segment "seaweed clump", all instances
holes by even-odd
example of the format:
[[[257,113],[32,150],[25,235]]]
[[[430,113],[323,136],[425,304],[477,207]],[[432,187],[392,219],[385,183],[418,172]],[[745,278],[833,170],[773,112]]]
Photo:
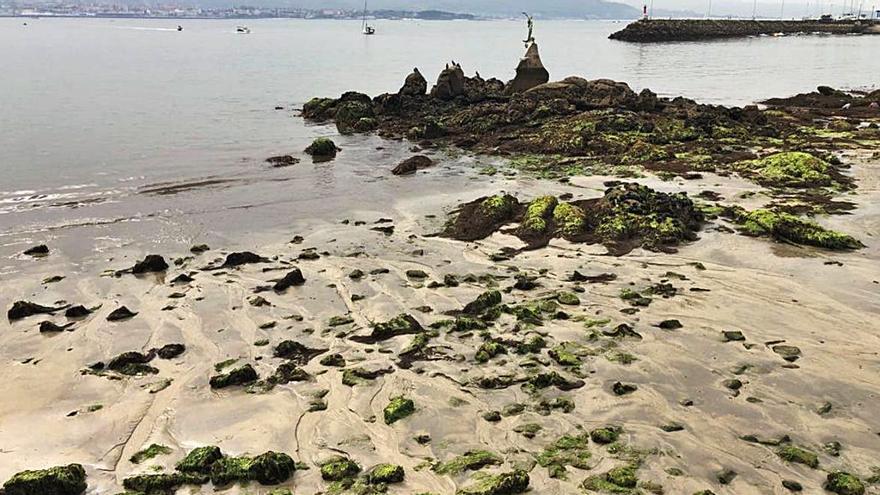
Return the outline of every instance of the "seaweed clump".
[[[492,465],[499,465],[503,462],[502,458],[492,452],[481,450],[469,451],[446,462],[433,464],[432,469],[439,474],[448,474],[455,475],[467,470],[478,470],[484,467]]]
[[[590,466],[588,462],[591,457],[588,446],[590,436],[587,432],[577,435],[565,435],[556,440],[553,444],[537,455],[536,460],[540,466],[548,468],[551,477],[556,478],[566,478],[566,466],[571,466],[578,469],[589,469]]]
[[[862,481],[857,477],[849,473],[839,471],[828,473],[824,487],[827,491],[841,495],[864,495],[866,488]]]
[[[384,408],[384,420],[387,425],[390,425],[398,421],[411,415],[415,412],[415,403],[410,399],[402,396],[398,396],[391,399],[390,403]]]
[[[203,446],[190,451],[176,466],[177,472],[171,473],[137,475],[123,480],[123,486],[128,490],[146,494],[159,493],[172,493],[182,485],[202,485],[210,481],[217,487],[223,486],[236,482],[246,483],[253,480],[265,485],[276,485],[286,481],[295,473],[296,465],[292,458],[286,454],[269,451],[254,457],[245,456],[235,457],[225,456],[217,446]]]
[[[455,493],[458,495],[509,495],[522,493],[528,490],[530,479],[528,473],[522,470],[514,470],[514,471],[503,473],[496,475],[484,476],[480,478],[472,485],[460,489]]]
[[[156,457],[160,455],[166,455],[171,453],[172,451],[169,447],[158,444],[152,444],[144,449],[133,454],[130,458],[130,462],[137,464]]]
[[[600,243],[613,254],[622,256],[638,246],[653,251],[671,251],[673,246],[688,241],[693,241],[704,220],[703,214],[684,193],[672,194],[655,191],[645,186],[633,183],[623,183],[610,186],[601,198],[562,203],[553,196],[540,197],[525,206],[510,196],[485,198],[463,205],[441,235],[458,240],[471,241],[485,238],[506,224],[518,222],[519,226],[513,233],[531,249],[542,247],[555,237],[561,237],[573,242]],[[504,205],[503,214],[491,216],[486,214],[483,205],[490,200]],[[506,203],[494,198],[509,198]]]
[[[87,487],[85,469],[79,464],[71,464],[66,466],[58,466],[42,470],[29,470],[17,473],[2,485],[6,495],[78,495],[84,492]]]
[[[738,207],[730,207],[723,214],[730,219],[739,226],[740,232],[746,235],[758,237],[770,237],[780,241],[803,245],[813,246],[831,250],[853,250],[865,247],[860,241],[849,235],[826,229],[815,223],[788,213],[778,212],[766,209],[760,209],[748,211]]]
[[[762,185],[774,187],[782,187],[803,188],[822,187],[832,185],[831,166],[823,160],[805,152],[790,151],[773,154],[757,160],[746,162],[745,167],[746,173],[752,176],[756,182]]]

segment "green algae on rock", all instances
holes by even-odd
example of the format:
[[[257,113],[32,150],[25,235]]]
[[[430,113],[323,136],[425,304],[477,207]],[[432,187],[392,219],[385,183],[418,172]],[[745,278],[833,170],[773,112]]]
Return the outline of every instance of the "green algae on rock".
[[[422,326],[413,316],[404,313],[395,317],[388,321],[375,324],[371,333],[369,336],[357,336],[351,337],[351,340],[361,343],[372,344],[390,339],[398,336],[422,333],[424,330]]]
[[[566,476],[565,466],[570,466],[579,469],[590,469],[591,467],[588,462],[592,455],[588,449],[588,445],[590,436],[587,432],[576,435],[565,435],[556,440],[552,445],[546,448],[536,456],[536,460],[539,465],[547,468],[551,477],[564,479]]]
[[[234,369],[227,373],[216,375],[210,378],[210,385],[212,389],[220,389],[237,385],[247,385],[256,382],[259,378],[258,374],[250,364],[246,364]]]
[[[214,462],[211,468],[210,479],[215,486],[223,486],[236,482],[256,481],[264,485],[273,485],[281,483],[289,479],[296,469],[295,462],[288,455],[270,451],[255,457],[224,457]]]
[[[631,464],[614,468],[603,474],[590,476],[583,481],[582,486],[585,490],[596,492],[629,495],[635,495],[641,492],[637,488],[639,480],[636,473],[638,466]]]
[[[432,467],[433,471],[439,474],[445,474],[456,475],[468,470],[475,471],[487,466],[493,466],[502,465],[503,459],[499,456],[491,452],[483,450],[475,450],[467,452],[448,461],[440,463],[435,463]]]
[[[553,214],[558,203],[556,196],[542,196],[532,201],[528,206],[521,222],[518,236],[522,238],[541,236],[545,234],[549,226],[549,221]]]
[[[199,474],[172,473],[168,474],[143,474],[130,477],[123,480],[123,486],[126,490],[130,490],[148,495],[165,494],[174,493],[177,488],[186,485],[203,485],[209,481],[209,477]]]
[[[146,461],[161,455],[166,455],[171,453],[172,449],[166,446],[158,444],[152,444],[144,449],[133,454],[129,459],[131,463],[136,464]]]
[[[78,495],[84,492],[87,487],[85,469],[79,464],[71,464],[66,466],[58,466],[41,470],[33,470],[23,471],[16,474],[2,485],[6,495]]]
[[[515,470],[495,475],[489,475],[478,478],[475,483],[471,485],[458,490],[455,495],[510,495],[522,493],[528,490],[530,479],[528,473],[522,470]]]
[[[186,473],[196,473],[209,474],[212,466],[215,462],[223,457],[223,455],[219,447],[213,446],[205,446],[196,448],[191,451],[180,461],[175,466],[177,470]]]
[[[766,186],[802,188],[830,186],[833,180],[830,174],[831,166],[823,160],[805,152],[790,151],[773,154],[754,161],[746,162],[738,168],[754,178],[759,183]]]
[[[792,445],[786,445],[779,448],[776,452],[779,457],[787,462],[803,464],[814,469],[819,466],[819,461],[816,454],[803,448]]]
[[[305,150],[306,153],[318,159],[330,159],[336,156],[337,152],[341,151],[331,139],[322,137],[314,140]]]
[[[840,471],[828,473],[824,487],[825,490],[840,495],[864,495],[866,490],[864,483],[857,477],[849,473]]]
[[[465,305],[464,309],[462,311],[464,314],[472,316],[477,316],[498,305],[502,302],[502,296],[500,292],[496,290],[492,290],[480,294],[476,299]]]
[[[615,426],[607,426],[605,427],[595,429],[590,432],[590,437],[592,441],[598,444],[611,444],[617,441],[622,430],[622,428]]]
[[[372,468],[367,474],[367,479],[370,484],[384,483],[385,484],[398,483],[403,481],[405,477],[405,472],[402,466],[390,464],[381,464]]]
[[[851,236],[826,229],[815,223],[787,213],[776,212],[766,209],[760,209],[748,211],[738,207],[730,207],[725,212],[725,217],[729,218],[740,227],[742,233],[750,236],[771,237],[780,241],[823,248],[831,250],[852,250],[864,247],[862,243]]]
[[[519,203],[509,208],[510,214],[494,222],[486,222],[479,214],[483,199],[463,205],[441,235],[458,240],[475,240],[484,238],[508,223],[519,222],[521,226],[514,233],[532,249],[542,247],[554,237],[563,237],[573,242],[601,243],[615,255],[625,254],[637,247],[658,251],[670,251],[675,245],[696,239],[696,232],[704,221],[703,214],[685,194],[671,194],[655,191],[637,183],[612,184],[601,198],[571,202],[555,214],[560,204],[543,197],[532,202],[526,210]],[[483,226],[480,235],[475,235],[475,230],[466,228],[474,223]]]
[[[399,396],[391,399],[389,404],[384,409],[384,420],[387,425],[390,425],[402,419],[411,415],[415,412],[415,405],[413,401],[403,396]]]
[[[320,469],[322,478],[326,481],[338,481],[355,477],[361,471],[361,467],[355,462],[349,458],[341,456],[333,456],[320,463]]]

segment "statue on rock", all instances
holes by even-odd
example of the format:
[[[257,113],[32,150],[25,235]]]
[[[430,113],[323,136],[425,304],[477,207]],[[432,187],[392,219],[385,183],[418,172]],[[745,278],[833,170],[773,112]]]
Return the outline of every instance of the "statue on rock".
[[[399,95],[404,96],[424,96],[427,91],[427,82],[420,72],[418,68],[414,68],[412,73],[406,77],[403,87],[399,90]]]
[[[436,84],[431,91],[431,96],[443,100],[451,100],[465,93],[465,76],[461,66],[453,61],[451,65],[447,64],[446,68],[440,73]]]
[[[524,41],[526,48],[527,48],[536,41],[533,36],[533,31],[534,25],[532,16],[525,12],[522,13],[527,19],[528,35]]]

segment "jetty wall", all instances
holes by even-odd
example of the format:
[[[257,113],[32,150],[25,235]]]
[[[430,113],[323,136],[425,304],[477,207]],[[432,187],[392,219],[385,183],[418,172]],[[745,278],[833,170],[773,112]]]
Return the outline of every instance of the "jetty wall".
[[[642,19],[628,25],[622,30],[610,35],[609,39],[631,42],[642,42],[688,41],[721,38],[729,38],[776,34],[819,33],[842,34],[860,34],[877,33],[878,23],[869,21],[834,21],[794,20],[789,21],[777,20],[740,20],[718,19]]]

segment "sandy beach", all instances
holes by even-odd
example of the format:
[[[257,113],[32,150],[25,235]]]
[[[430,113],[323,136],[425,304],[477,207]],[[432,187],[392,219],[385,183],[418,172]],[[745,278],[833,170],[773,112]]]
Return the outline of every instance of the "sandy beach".
[[[507,190],[527,199],[549,193],[585,198],[601,195],[606,177],[576,177],[568,184],[525,178],[481,178],[456,198],[443,194],[407,195],[407,185],[422,177],[400,177],[401,195],[380,215],[355,215],[282,236],[269,243],[214,246],[206,253],[161,252],[173,265],[165,274],[111,276],[105,271],[129,267],[148,253],[120,251],[71,273],[63,255],[21,260],[22,274],[4,282],[3,307],[22,299],[44,304],[81,304],[96,311],[57,335],[40,334],[37,323],[45,319],[65,323],[64,317],[33,317],[3,325],[0,347],[4,375],[0,413],[0,479],[25,469],[79,462],[86,467],[90,493],[117,493],[123,479],[137,473],[168,472],[192,448],[213,444],[232,455],[285,452],[306,466],[284,485],[302,494],[326,491],[317,464],[333,454],[345,454],[366,469],[383,462],[403,466],[405,482],[389,486],[389,493],[449,493],[469,484],[470,473],[440,476],[429,465],[478,449],[496,452],[504,461],[487,472],[529,469],[533,493],[575,493],[584,477],[619,466],[621,455],[591,445],[590,471],[568,468],[568,480],[552,479],[533,457],[559,437],[610,425],[622,427],[621,443],[645,456],[638,478],[661,484],[666,493],[785,493],[780,481],[793,478],[817,494],[828,469],[870,474],[877,462],[878,434],[877,327],[880,248],[875,240],[880,224],[877,162],[865,161],[852,169],[860,185],[854,214],[831,219],[833,228],[862,234],[865,250],[833,253],[718,232],[712,223],[674,255],[639,250],[622,257],[607,256],[601,246],[581,246],[561,240],[506,261],[491,262],[488,255],[520,241],[502,233],[472,244],[429,236],[442,228],[446,212],[462,201]],[[402,370],[394,363],[413,338],[405,335],[374,344],[355,343],[348,337],[369,334],[370,325],[408,312],[426,328],[493,287],[501,290],[506,305],[557,296],[560,290],[577,294],[578,304],[563,307],[569,317],[522,329],[504,315],[492,331],[503,339],[520,340],[538,333],[550,347],[567,341],[582,351],[580,367],[560,367],[544,354],[525,356],[509,353],[478,364],[473,358],[482,341],[479,332],[440,332],[433,342],[439,357]],[[341,383],[341,368],[321,365],[318,357],[302,367],[311,378],[262,393],[247,393],[240,387],[212,391],[208,384],[218,362],[250,363],[264,377],[280,362],[271,349],[285,339],[344,356],[345,366],[390,372],[352,387]],[[80,373],[90,365],[128,351],[143,351],[171,343],[185,343],[186,351],[174,360],[154,360],[159,374],[122,378]],[[473,385],[480,376],[522,376],[538,362],[584,384],[571,392],[548,388],[530,394],[517,385],[492,391]],[[640,180],[660,190],[697,192],[710,186],[728,199],[754,186],[737,179],[709,176],[699,181]],[[819,454],[821,470],[782,461],[771,447],[740,439],[746,434],[768,439],[785,436]],[[641,290],[662,281],[676,290],[629,315],[621,290]],[[302,270],[306,285],[260,294],[269,304],[254,307],[255,290],[296,266]],[[201,271],[233,250],[248,250],[269,258],[267,262],[213,271]],[[389,426],[380,419],[390,399],[402,394],[414,400],[416,413]],[[136,466],[128,458],[153,443],[168,446],[172,452]],[[539,400],[568,397],[574,409],[541,411]],[[802,355],[792,364],[771,349],[781,343],[799,348]],[[130,320],[112,323],[104,318],[122,304],[138,314]],[[575,270],[585,275],[614,274],[617,278],[599,283],[569,281]],[[536,288],[526,291],[513,289],[516,274],[535,275]],[[458,287],[427,288],[450,273],[462,280]],[[226,493],[269,493],[269,486],[231,487]],[[611,391],[615,382],[635,385],[638,390],[620,397]],[[727,486],[719,485],[715,475],[726,468],[738,474]],[[626,323],[638,336],[612,336],[611,329]],[[723,331],[740,331],[745,340],[724,342]],[[335,316],[349,316],[353,322],[332,328],[328,323]],[[661,330],[656,324],[674,318],[682,328]],[[183,272],[195,279],[186,285],[169,282]],[[504,411],[499,422],[482,419],[489,411]],[[843,445],[837,456],[824,448],[832,441]],[[427,279],[407,277],[407,270],[424,270]],[[742,381],[738,392],[724,386],[730,378]],[[528,439],[522,425],[540,425]],[[390,236],[371,227],[394,225]],[[318,252],[318,259],[299,259],[302,252]],[[368,274],[356,281],[348,276],[354,269]],[[66,275],[59,283],[41,282],[55,275]],[[316,400],[326,409],[308,412]]]

